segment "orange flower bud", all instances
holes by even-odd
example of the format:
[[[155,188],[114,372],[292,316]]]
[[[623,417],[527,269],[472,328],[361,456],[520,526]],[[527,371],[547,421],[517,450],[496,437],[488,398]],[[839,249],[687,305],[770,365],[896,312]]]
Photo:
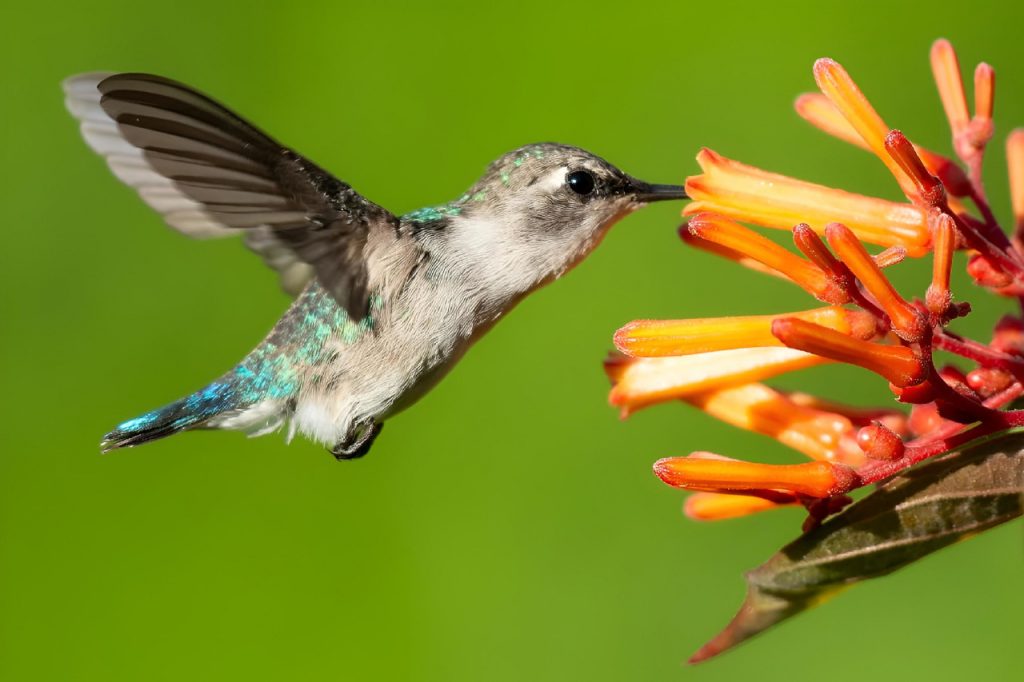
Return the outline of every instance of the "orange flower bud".
[[[873,459],[892,460],[898,459],[903,456],[905,445],[899,436],[879,422],[860,429],[857,435],[857,443],[868,457]]]
[[[886,135],[884,144],[886,150],[892,158],[913,182],[918,198],[928,206],[939,206],[944,205],[946,200],[944,187],[941,181],[930,173],[908,139],[899,130],[892,130]]]
[[[908,341],[918,341],[927,330],[927,323],[921,313],[902,298],[871,256],[867,252],[862,244],[848,228],[838,223],[833,223],[826,227],[826,237],[838,256],[876,299],[891,320],[894,331]]]
[[[895,385],[901,387],[911,386],[926,380],[929,371],[909,348],[868,342],[853,338],[802,320],[789,318],[776,320],[772,326],[772,331],[786,346],[838,361],[857,365],[881,375]]]
[[[925,299],[927,308],[936,315],[941,315],[945,313],[952,302],[952,296],[950,290],[950,281],[953,256],[955,248],[956,230],[953,220],[949,215],[943,213],[939,217],[933,238],[934,247],[933,254],[933,266],[932,281],[927,290]]]
[[[941,39],[934,42],[931,51],[931,63],[934,77],[942,103],[954,135],[965,129],[969,121],[968,107],[962,81],[958,59],[954,49],[948,40]]]
[[[691,490],[706,491],[781,490],[811,497],[822,498],[843,492],[857,477],[849,467],[825,462],[814,462],[792,465],[774,465],[753,463],[742,461],[726,461],[688,457],[674,457],[658,460],[654,465],[654,472],[664,482],[675,487]]]

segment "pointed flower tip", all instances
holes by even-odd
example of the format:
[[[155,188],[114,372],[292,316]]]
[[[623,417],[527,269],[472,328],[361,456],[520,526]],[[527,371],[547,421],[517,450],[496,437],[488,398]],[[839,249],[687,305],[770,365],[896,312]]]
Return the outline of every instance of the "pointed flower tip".
[[[659,459],[654,465],[654,472],[663,482],[674,487],[705,492],[769,490],[786,492],[818,498],[824,498],[844,491],[852,483],[856,476],[849,467],[825,462],[813,462],[791,465],[775,465],[754,463],[742,461],[724,461],[701,458],[681,457]]]

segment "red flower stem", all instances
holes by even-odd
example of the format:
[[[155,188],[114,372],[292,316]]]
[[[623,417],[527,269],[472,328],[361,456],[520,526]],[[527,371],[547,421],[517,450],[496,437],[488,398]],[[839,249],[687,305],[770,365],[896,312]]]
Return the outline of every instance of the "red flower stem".
[[[982,215],[984,222],[984,228],[989,239],[1004,250],[1011,250],[1012,248],[1009,238],[999,225],[997,220],[982,190],[977,185],[972,182],[971,189],[970,198]]]
[[[848,490],[884,480],[928,458],[947,452],[973,440],[1005,429],[1008,425],[1001,420],[981,423],[972,428],[964,429],[953,435],[932,440],[925,444],[907,447],[904,456],[897,460],[889,461],[872,461],[856,471],[855,481]],[[1022,414],[1022,423],[1024,423],[1024,414]]]
[[[999,413],[1005,422],[1007,427],[1015,427],[1024,426],[1024,410],[1012,410],[1014,411],[1003,412]]]
[[[868,295],[864,289],[849,270],[846,265],[840,264],[845,272],[845,276],[847,284],[846,288],[853,303],[854,303],[883,323],[887,330],[890,326],[890,321],[887,315]]]
[[[1010,386],[986,400],[984,404],[988,407],[995,408],[1001,408],[1014,400],[1024,394],[1024,384],[1017,382],[1013,382]]]
[[[883,480],[925,459],[941,454],[980,437],[992,434],[1010,427],[1024,425],[1024,410],[1009,412],[995,412],[998,408],[1011,402],[1024,393],[1024,384],[1016,382],[1008,388],[984,401],[983,406],[993,411],[989,419],[971,428],[956,423],[945,426],[929,437],[917,439],[908,443],[903,457],[889,462],[871,462],[856,471],[856,481],[849,490]]]
[[[977,149],[966,157],[961,156],[961,160],[968,166],[968,175],[973,190],[972,194],[977,194],[983,197],[985,196],[982,180],[982,175],[984,147]]]
[[[994,266],[1019,281],[1024,281],[1024,265],[1015,251],[1007,251],[994,244],[983,231],[989,231],[982,226],[977,226],[971,221],[967,221],[946,207],[942,207],[943,211],[952,217],[969,247],[979,252]]]
[[[985,367],[1002,369],[1012,373],[1017,379],[1024,379],[1024,361],[1008,354],[1002,353],[976,341],[962,337],[946,330],[937,329],[933,337],[933,342],[936,347],[972,360]]]

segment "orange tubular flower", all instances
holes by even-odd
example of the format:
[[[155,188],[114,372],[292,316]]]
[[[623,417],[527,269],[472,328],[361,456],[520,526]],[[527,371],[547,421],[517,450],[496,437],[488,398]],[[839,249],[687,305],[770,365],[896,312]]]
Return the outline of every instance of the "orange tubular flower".
[[[889,129],[842,66],[830,59],[818,59],[814,66],[814,77],[822,92],[864,140],[867,145],[887,166],[909,199],[915,196],[912,183],[905,173],[885,151],[885,138]]]
[[[876,299],[891,319],[894,329],[902,338],[913,341],[918,340],[926,329],[926,322],[916,309],[903,299],[875,261],[847,227],[837,222],[826,227],[826,237],[838,256]]]
[[[785,506],[791,506],[800,503],[795,495],[786,495],[780,492],[777,501],[749,495],[697,492],[688,497],[684,505],[684,512],[689,518],[701,521],[722,520],[740,517]]]
[[[1015,233],[1019,242],[1024,234],[1024,128],[1017,128],[1009,135],[1006,145],[1006,150],[1012,207],[1015,220]]]
[[[631,356],[652,357],[683,355],[721,350],[783,345],[770,331],[774,320],[785,317],[805,320],[836,331],[859,338],[871,338],[875,332],[875,322],[869,314],[832,306],[807,311],[778,315],[682,320],[640,320],[629,323],[616,332],[614,342],[619,350]]]
[[[761,235],[732,221],[711,213],[698,213],[691,218],[683,232],[691,237],[690,242],[712,244],[737,255],[734,260],[744,258],[754,261],[792,281],[820,300],[836,304],[847,303],[849,299],[845,292],[838,290],[825,271],[800,258]]]
[[[801,95],[794,105],[801,116],[831,135],[876,153],[897,180],[910,202],[895,202],[853,194],[763,171],[704,149],[696,157],[703,172],[686,180],[692,203],[683,211],[691,220],[679,232],[687,243],[793,282],[828,306],[793,313],[687,320],[635,320],[617,331],[614,344],[624,353],[605,364],[613,384],[610,399],[624,414],[656,403],[678,399],[738,428],[768,436],[816,461],[789,466],[744,462],[702,452],[657,461],[654,472],[669,485],[698,492],[686,502],[686,515],[696,519],[728,518],[795,503],[809,507],[813,523],[843,507],[850,490],[885,479],[922,460],[1010,426],[1024,426],[1024,410],[1004,409],[1024,393],[1024,315],[1003,317],[988,345],[946,331],[947,324],[971,311],[967,303],[954,303],[950,285],[955,251],[969,247],[967,270],[979,285],[1024,301],[1024,128],[1013,131],[1006,144],[1016,232],[1012,242],[1001,229],[981,187],[981,159],[992,130],[994,71],[984,63],[975,70],[974,115],[970,115],[955,53],[947,41],[938,41],[932,48],[932,66],[960,162],[912,144],[902,132],[889,129],[843,67],[828,58],[816,61],[813,73],[823,94]],[[761,383],[778,375],[828,362],[843,362],[881,375],[910,414],[890,409],[853,408],[804,394],[782,392]],[[924,296],[903,296],[883,270],[932,251],[932,278]],[[795,253],[739,223],[792,231]],[[934,366],[936,349],[957,355],[972,367]],[[870,253],[864,243],[884,247],[880,253]]]
[[[934,43],[931,50],[931,63],[934,77],[942,103],[954,135],[966,129],[970,119],[960,71],[959,62],[955,51],[949,41],[942,39]]]
[[[786,395],[759,383],[754,383],[713,391],[686,398],[686,401],[722,421],[743,429],[767,435],[813,459],[824,461],[835,461],[855,465],[863,462],[863,455],[854,443],[855,430],[851,420],[842,414],[799,404]]]
[[[867,151],[872,151],[870,147],[827,97],[818,93],[804,93],[798,97],[794,104],[797,113],[807,121],[824,132]],[[929,172],[939,177],[951,195],[961,197],[969,195],[971,190],[969,181],[965,173],[949,158],[914,144],[915,150]]]
[[[782,374],[828,362],[825,358],[787,348],[770,347],[729,350],[686,356],[638,359],[615,357],[606,362],[606,371],[615,384],[609,397],[610,404],[620,407],[624,416],[646,406],[671,400],[681,399],[700,393],[758,381]]]
[[[951,217],[943,213],[937,223],[934,238],[934,256],[932,281],[926,292],[926,304],[930,312],[940,316],[945,314],[953,300],[950,291],[950,281],[953,257],[955,246],[955,226]]]
[[[789,492],[816,498],[823,498],[834,494],[850,481],[853,474],[849,467],[823,462],[814,462],[792,465],[773,465],[690,456],[659,459],[654,466],[655,474],[669,485],[680,488],[710,492],[725,490],[741,491],[768,490]]]
[[[825,225],[833,221],[843,222],[862,240],[882,246],[903,245],[914,255],[921,255],[929,241],[925,213],[916,206],[868,197],[797,180],[730,160],[704,148],[696,157],[704,174],[686,179],[686,190],[693,200],[684,211],[685,216],[707,211],[762,226],[788,230],[798,223],[807,223],[817,232],[822,233]]]
[[[992,119],[994,103],[995,75],[993,68],[984,62],[977,66],[975,73],[975,115],[971,123],[972,144],[977,147],[983,147],[992,137],[994,130]]]
[[[793,318],[785,318],[774,321],[771,331],[787,346],[827,358],[860,366],[884,377],[895,386],[906,387],[918,384],[927,378],[928,370],[910,349],[902,346],[885,345],[858,340],[818,325]]]

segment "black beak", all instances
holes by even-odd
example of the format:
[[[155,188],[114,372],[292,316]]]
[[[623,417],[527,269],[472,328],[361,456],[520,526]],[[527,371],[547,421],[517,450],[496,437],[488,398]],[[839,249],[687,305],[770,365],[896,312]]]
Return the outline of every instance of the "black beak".
[[[640,181],[632,181],[633,187],[633,194],[636,201],[646,203],[658,201],[687,199],[689,198],[683,186],[662,184],[650,184]]]

